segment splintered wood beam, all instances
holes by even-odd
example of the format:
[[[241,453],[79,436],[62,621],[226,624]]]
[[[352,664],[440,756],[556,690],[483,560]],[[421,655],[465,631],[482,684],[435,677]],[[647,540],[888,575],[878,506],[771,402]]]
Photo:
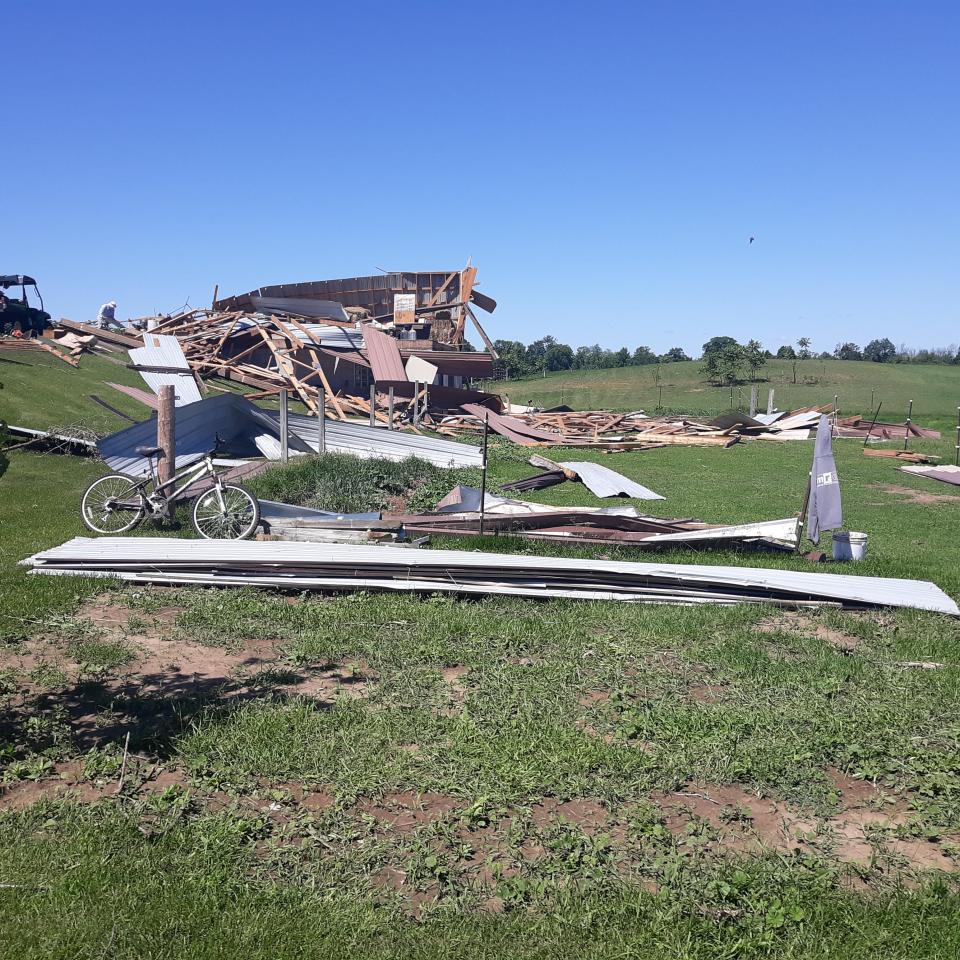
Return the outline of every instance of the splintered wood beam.
[[[469,265],[461,271],[460,292],[460,305],[452,342],[456,344],[462,344],[466,320],[466,313],[478,269]]]
[[[488,350],[494,360],[499,359],[499,355],[495,349],[493,344],[482,326],[469,306],[465,308]]]
[[[229,325],[227,329],[220,338],[210,355],[211,358],[219,356],[221,350],[225,343],[232,333],[239,321],[239,316],[237,316]]]
[[[309,409],[318,412],[316,400],[310,395],[308,390],[296,376],[289,358],[284,356],[272,341],[268,333],[261,328],[257,328],[264,342],[273,355],[282,374],[293,386],[302,400]]]

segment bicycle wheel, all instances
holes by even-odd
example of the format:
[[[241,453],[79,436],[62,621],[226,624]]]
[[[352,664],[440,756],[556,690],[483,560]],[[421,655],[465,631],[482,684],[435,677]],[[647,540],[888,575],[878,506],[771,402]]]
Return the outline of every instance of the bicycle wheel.
[[[223,539],[238,540],[247,538],[253,533],[260,521],[260,510],[258,500],[241,486],[224,484],[222,488],[223,507],[216,487],[205,492],[198,497],[194,505],[192,518],[194,527],[201,536],[208,539]]]
[[[142,519],[144,515],[142,500],[135,481],[127,477],[118,474],[105,476],[94,481],[86,489],[81,500],[81,518],[87,528],[100,534],[115,534],[124,532],[136,526]]]

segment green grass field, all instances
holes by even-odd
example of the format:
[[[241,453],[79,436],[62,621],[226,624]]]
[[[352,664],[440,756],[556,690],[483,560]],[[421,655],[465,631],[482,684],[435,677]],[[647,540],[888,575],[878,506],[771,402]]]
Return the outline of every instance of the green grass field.
[[[766,410],[768,389],[774,388],[777,409],[788,409],[831,402],[836,394],[841,413],[871,415],[882,400],[881,419],[902,423],[906,417],[910,400],[914,401],[914,417],[921,422],[949,419],[955,427],[960,400],[960,367],[810,359],[797,362],[797,383],[793,384],[793,368],[790,361],[770,360],[760,375],[767,378],[759,383],[760,409]],[[660,407],[674,412],[719,414],[731,408],[731,388],[705,384],[697,361],[679,363],[604,370],[573,371],[497,383],[496,387],[516,403],[549,406],[565,403],[576,409],[646,410],[650,414]],[[750,396],[750,384],[733,387],[733,407],[748,407]]]
[[[20,558],[83,532],[76,509],[80,491],[103,467],[80,458],[16,451],[0,458],[0,951],[3,957],[690,957],[955,957],[960,949],[960,623],[914,612],[784,614],[763,606],[685,608],[491,598],[477,601],[405,596],[290,596],[266,591],[123,589],[110,581],[26,576]],[[651,513],[733,522],[790,516],[800,505],[813,444],[756,442],[725,449],[676,447],[596,458],[667,497],[637,505]],[[869,556],[856,573],[929,579],[959,597],[960,493],[863,456],[857,441],[835,442],[848,526],[870,534]],[[31,389],[58,390],[66,412],[78,382],[52,366],[16,383],[1,368],[0,419],[44,425],[90,419],[29,403]],[[958,370],[894,367],[920,421],[948,432]],[[829,570],[786,555],[673,550],[662,559]],[[530,474],[524,450],[497,441],[492,447],[490,487]],[[264,491],[324,492],[298,465],[263,477]],[[530,496],[540,502],[602,504],[580,485],[566,484]],[[502,539],[437,542],[472,549],[541,552],[545,545]],[[953,434],[913,445],[953,462]],[[639,550],[580,547],[580,554],[645,559]],[[650,405],[648,394],[617,401],[597,385],[612,408]],[[80,392],[102,395],[91,363]],[[351,497],[371,481],[357,469]]]

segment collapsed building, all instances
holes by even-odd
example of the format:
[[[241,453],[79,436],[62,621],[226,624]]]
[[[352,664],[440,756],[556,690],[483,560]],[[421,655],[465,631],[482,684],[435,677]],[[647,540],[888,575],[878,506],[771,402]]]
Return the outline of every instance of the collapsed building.
[[[473,307],[492,314],[497,302],[476,289],[477,268],[469,265],[460,271],[398,272],[352,278],[266,286],[241,294],[214,300],[212,308],[187,310],[169,316],[148,318],[145,343],[153,336],[169,335],[177,339],[190,370],[200,381],[219,376],[255,388],[263,398],[289,389],[315,414],[323,403],[329,415],[343,420],[350,415],[373,415],[380,420],[409,415],[410,408],[452,410],[467,402],[480,402],[500,410],[500,398],[472,388],[478,381],[491,378],[496,352]],[[476,330],[488,350],[479,352],[465,339],[468,323]]]

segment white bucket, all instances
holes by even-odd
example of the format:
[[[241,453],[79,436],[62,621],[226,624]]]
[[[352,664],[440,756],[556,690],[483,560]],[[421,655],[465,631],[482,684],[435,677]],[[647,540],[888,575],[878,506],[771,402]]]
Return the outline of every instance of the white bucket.
[[[868,535],[861,532],[834,532],[833,537],[833,560],[838,561],[847,561],[851,560],[858,561],[864,559],[867,551]]]

